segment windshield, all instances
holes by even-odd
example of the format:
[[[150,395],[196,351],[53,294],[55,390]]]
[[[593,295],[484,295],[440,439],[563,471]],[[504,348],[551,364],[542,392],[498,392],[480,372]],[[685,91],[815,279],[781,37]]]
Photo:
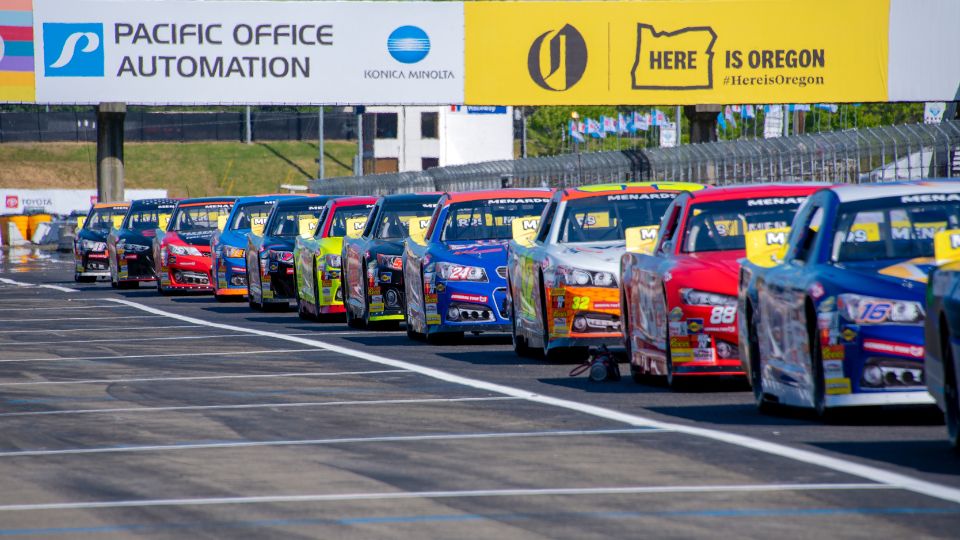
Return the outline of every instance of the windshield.
[[[923,194],[924,203],[919,201],[920,196],[889,197],[867,201],[861,201],[842,204],[839,211],[833,240],[832,259],[836,262],[851,262],[930,257],[934,255],[934,234],[943,230],[960,228],[960,198],[955,194]],[[953,202],[945,202],[948,197],[954,197]],[[935,202],[939,196],[944,202]]]
[[[119,229],[128,210],[128,207],[106,207],[93,209],[92,213],[83,226],[88,229],[99,230],[109,230],[112,226]]]
[[[311,237],[315,234],[324,205],[310,205],[309,206],[279,207],[274,210],[267,225],[267,234],[271,236],[284,237],[294,237],[298,236]]]
[[[793,197],[776,197],[719,201],[694,204],[691,208],[683,238],[682,251],[688,253],[739,250],[745,250],[745,232],[750,231],[789,227],[799,206],[806,197],[801,195]]]
[[[169,220],[174,207],[170,204],[169,206],[131,210],[126,216],[123,223],[123,229],[137,231],[148,230],[165,227]]]
[[[359,236],[365,228],[366,222],[373,204],[368,205],[354,206],[345,206],[337,208],[334,213],[328,235],[330,237]]]
[[[374,237],[378,239],[406,239],[409,235],[408,221],[413,218],[425,219],[429,220],[436,208],[436,203],[405,203],[385,206],[382,211]]]
[[[266,224],[268,216],[276,201],[268,201],[264,202],[248,203],[237,208],[230,226],[229,230],[243,230],[250,229],[253,234],[257,236],[262,236],[263,230]]]
[[[595,242],[625,240],[625,229],[634,227],[655,225],[659,224],[667,207],[676,197],[678,193],[659,192],[653,193],[615,194],[567,201],[557,241],[563,243]]]
[[[473,201],[450,205],[441,237],[441,241],[490,240],[510,239],[513,233],[512,222],[517,218],[538,219],[549,199],[545,198],[503,198],[501,199]]]
[[[200,231],[217,229],[221,219],[225,220],[234,204],[223,202],[215,202],[213,203],[195,203],[179,206],[175,211],[169,231],[174,232]]]

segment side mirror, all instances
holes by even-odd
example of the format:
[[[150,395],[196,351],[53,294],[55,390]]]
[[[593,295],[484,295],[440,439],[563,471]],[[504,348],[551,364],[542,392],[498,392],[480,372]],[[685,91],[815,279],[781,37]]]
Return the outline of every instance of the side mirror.
[[[934,240],[934,255],[937,265],[941,265],[953,261],[960,259],[960,229],[954,229],[950,230],[946,230],[935,233]]]
[[[408,235],[411,240],[416,243],[422,245],[426,245],[426,233],[430,222],[430,218],[418,218],[414,217],[408,221]]]
[[[752,231],[748,231],[745,235],[746,257],[751,263],[761,267],[772,267],[781,264],[785,259],[788,248],[786,241],[790,231],[789,227],[778,228]]]
[[[626,250],[632,252],[651,255],[654,251],[659,230],[659,225],[652,225],[650,226],[633,227],[625,230]]]
[[[511,223],[512,229],[512,238],[519,244],[528,247],[533,245],[537,232],[540,220],[539,216],[526,216],[524,217],[515,217]]]

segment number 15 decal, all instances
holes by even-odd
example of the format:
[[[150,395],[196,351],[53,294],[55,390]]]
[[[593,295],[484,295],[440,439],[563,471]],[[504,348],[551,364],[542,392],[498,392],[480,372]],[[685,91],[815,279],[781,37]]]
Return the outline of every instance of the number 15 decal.
[[[736,315],[736,306],[717,306],[712,309],[709,321],[712,324],[731,324],[734,322]]]

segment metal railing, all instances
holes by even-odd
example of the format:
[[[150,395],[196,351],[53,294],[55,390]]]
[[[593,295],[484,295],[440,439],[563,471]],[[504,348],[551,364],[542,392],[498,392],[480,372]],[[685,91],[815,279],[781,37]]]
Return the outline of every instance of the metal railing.
[[[900,125],[770,139],[742,140],[628,151],[569,154],[434,168],[426,171],[333,178],[311,182],[310,189],[316,193],[352,195],[373,195],[433,191],[464,191],[502,187],[566,187],[587,184],[644,180],[687,181],[716,184],[798,181],[850,182],[856,183],[942,177],[960,177],[960,121],[955,120],[936,125]]]

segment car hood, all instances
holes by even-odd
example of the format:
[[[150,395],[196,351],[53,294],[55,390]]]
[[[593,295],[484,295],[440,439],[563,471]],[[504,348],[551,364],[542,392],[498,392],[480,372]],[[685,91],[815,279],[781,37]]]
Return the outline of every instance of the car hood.
[[[404,248],[404,239],[392,239],[390,240],[378,239],[376,240],[371,240],[368,249],[369,252],[373,254],[396,255],[402,255]]]
[[[237,229],[235,230],[225,231],[220,234],[218,241],[219,244],[238,248],[245,248],[247,241],[247,236],[251,229]]]
[[[100,229],[81,229],[77,234],[77,238],[80,239],[101,242],[105,242],[110,230]]]
[[[565,244],[555,244],[550,254],[557,264],[595,271],[604,271],[618,274],[620,258],[625,251],[625,241],[620,241]]]
[[[671,278],[681,285],[717,293],[735,296],[738,294],[739,264],[738,259],[745,257],[745,250],[732,250],[686,254],[679,256],[676,265],[671,271]]]
[[[894,261],[889,260],[839,264],[834,267],[837,274],[834,278],[838,285],[850,285],[842,288],[846,291],[881,297],[889,296],[920,301],[924,300],[927,279],[930,273],[935,267],[935,260],[931,257],[906,260]]]
[[[134,244],[147,246],[151,245],[153,238],[155,234],[154,230],[140,230],[138,231],[126,229],[121,231],[116,235],[118,244],[121,240],[128,244]]]
[[[166,242],[179,241],[185,244],[195,246],[209,246],[211,240],[217,229],[209,229],[211,230],[188,231],[170,232],[165,235],[164,240]]]
[[[271,249],[277,251],[288,251],[292,252],[294,250],[296,237],[289,237],[270,236],[264,237],[262,245],[266,249]]]
[[[507,245],[510,240],[490,240],[484,241],[439,243],[431,250],[437,258],[450,261],[464,261],[483,264],[487,266],[492,265],[502,265],[506,263]]]

